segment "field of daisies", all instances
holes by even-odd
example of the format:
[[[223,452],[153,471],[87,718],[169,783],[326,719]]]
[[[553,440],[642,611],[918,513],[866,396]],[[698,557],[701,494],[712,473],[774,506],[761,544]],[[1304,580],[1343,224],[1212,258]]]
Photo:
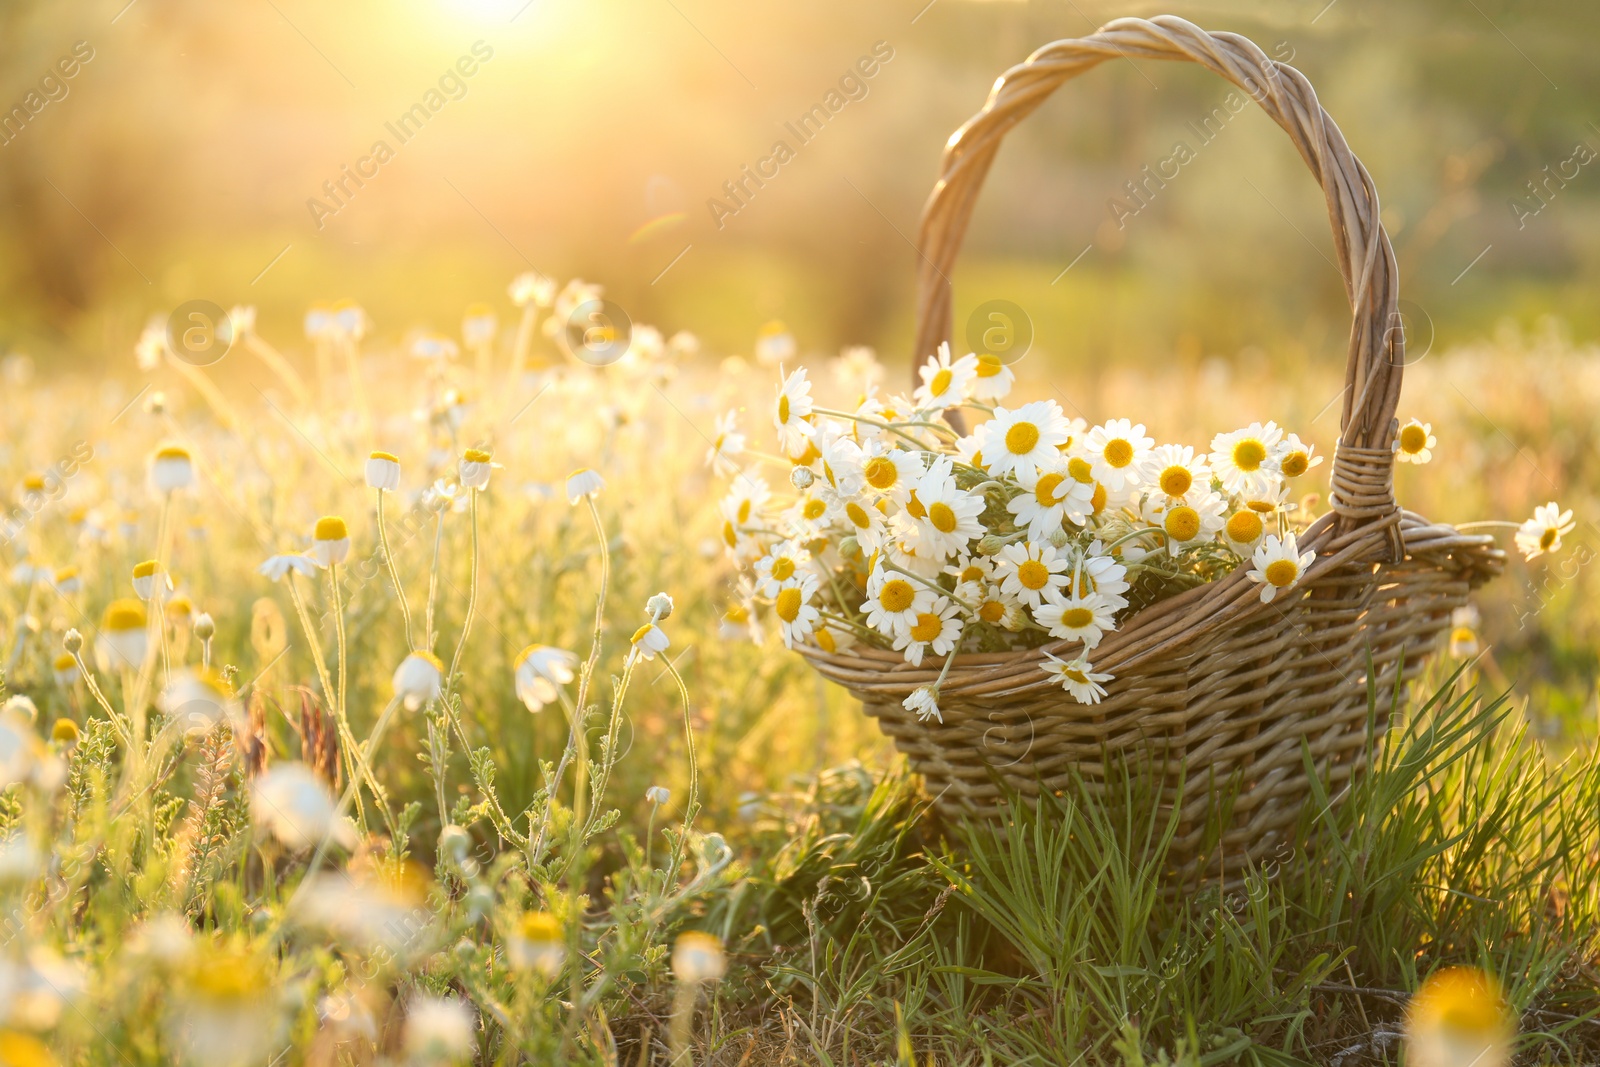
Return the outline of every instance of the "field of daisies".
[[[1175,892],[1162,880],[1173,823],[1134,771],[1103,793],[1068,790],[1001,823],[942,819],[874,724],[794,652],[885,655],[928,678],[904,702],[927,730],[941,727],[939,683],[955,654],[1052,647],[1043,668],[1065,700],[1093,705],[1116,679],[1094,665],[1097,644],[1140,608],[1242,569],[1266,602],[1293,591],[1317,560],[1297,540],[1323,514],[1342,368],[1242,358],[1072,372],[943,348],[914,369],[861,348],[822,354],[775,322],[739,353],[707,351],[688,331],[569,329],[602,288],[526,276],[447,334],[390,328],[349,302],[312,307],[300,336],[266,336],[247,307],[228,313],[224,359],[197,364],[157,318],[109,376],[55,376],[17,354],[4,360],[5,585],[0,592],[0,1064],[197,1064],[1360,1063],[1591,1062],[1600,1051],[1600,770],[1596,750],[1600,351],[1573,344],[1553,321],[1424,358],[1409,368],[1396,436],[1397,494],[1407,508],[1502,537],[1509,572],[1453,619],[1447,646],[1415,687],[1371,694],[1395,724],[1347,795],[1307,809],[1292,843],[1228,882]]]

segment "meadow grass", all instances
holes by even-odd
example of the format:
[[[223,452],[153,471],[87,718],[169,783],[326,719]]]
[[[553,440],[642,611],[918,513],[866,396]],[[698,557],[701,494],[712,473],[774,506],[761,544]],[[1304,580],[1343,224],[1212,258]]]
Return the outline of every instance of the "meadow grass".
[[[13,484],[54,467],[61,489],[15,494],[12,580],[2,594],[7,692],[29,697],[38,719],[4,755],[15,782],[0,799],[4,1060],[59,1063],[292,1062],[909,1063],[1360,1062],[1398,1057],[1406,997],[1438,966],[1467,963],[1497,975],[1521,1026],[1518,1050],[1531,1061],[1582,1062],[1600,1054],[1600,976],[1594,968],[1600,780],[1594,756],[1593,525],[1561,560],[1513,568],[1481,597],[1483,654],[1467,666],[1438,665],[1411,690],[1370,696],[1396,724],[1348,795],[1309,806],[1294,838],[1265,864],[1195,893],[1163,888],[1171,823],[1136,770],[1106,799],[1071,790],[999,826],[942,822],[873,726],[775,641],[724,622],[734,572],[719,551],[706,437],[725,408],[764,426],[770,370],[708,356],[629,358],[611,369],[546,365],[527,379],[480,379],[468,364],[426,370],[376,346],[317,375],[313,358],[297,357],[305,399],[270,364],[238,351],[206,384],[170,359],[139,383],[13,379],[4,464]],[[1552,496],[1592,516],[1600,359],[1550,329],[1432,356],[1410,369],[1401,415],[1428,418],[1442,441],[1434,464],[1400,476],[1401,502],[1438,520],[1519,517]],[[1019,393],[1057,391],[1086,414],[1138,409],[1169,440],[1251,418],[1281,418],[1328,452],[1336,426],[1337,368],[1288,375],[1249,358],[1078,377],[1027,366]],[[145,559],[160,559],[193,612],[155,612],[144,670],[99,670],[92,656],[105,610]],[[348,790],[355,834],[296,846],[281,831],[322,811],[276,818],[255,786],[293,760],[311,766],[330,800]],[[217,715],[187,733],[150,707],[167,678],[208,662],[228,677]],[[519,650],[533,642],[575,652],[578,677],[541,711],[529,712],[513,684]],[[340,567],[269,582],[255,567],[274,553],[306,551],[322,515],[346,518],[352,550]],[[394,577],[404,586],[412,630],[444,666],[437,698],[406,709],[390,679],[410,649]],[[170,497],[147,487],[146,458],[173,441],[193,456],[197,484]],[[384,497],[389,569],[362,463],[373,448],[398,456],[403,488]],[[424,493],[482,445],[499,465],[484,490]],[[727,959],[685,957],[672,966],[672,946],[686,929],[714,934]],[[564,482],[577,466],[602,472],[605,490],[570,506]],[[654,617],[672,644],[646,660],[629,639]],[[79,664],[59,664],[69,629],[86,634]],[[857,388],[816,369],[824,396]],[[660,590],[676,600],[670,615],[646,604]]]

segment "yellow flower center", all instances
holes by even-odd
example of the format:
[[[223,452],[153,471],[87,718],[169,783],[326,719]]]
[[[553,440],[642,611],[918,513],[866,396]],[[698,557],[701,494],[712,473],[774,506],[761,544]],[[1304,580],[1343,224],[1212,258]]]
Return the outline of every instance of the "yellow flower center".
[[[160,448],[156,453],[157,460],[182,460],[186,461],[190,459],[190,455],[188,451],[182,447],[172,446]]]
[[[375,460],[379,460],[398,463],[398,458],[394,455],[390,453],[382,451],[372,451],[369,458]]]
[[[79,737],[79,730],[75,722],[71,719],[61,718],[54,723],[52,729],[52,739],[58,742],[69,743],[77,741]]]
[[[1272,514],[1279,510],[1279,502],[1275,500],[1250,500],[1246,502],[1246,507],[1252,511],[1261,514]]]
[[[1068,461],[1068,474],[1076,481],[1083,484],[1089,484],[1094,481],[1091,465],[1081,457],[1074,457]]]
[[[106,609],[103,619],[104,629],[111,631],[127,631],[145,628],[147,620],[146,612],[142,604],[135,600],[127,599],[119,599],[111,602]]]
[[[794,575],[796,567],[794,561],[788,557],[777,557],[771,565],[771,576],[778,581],[785,581]]]
[[[652,630],[653,624],[647,623],[636,630],[630,639],[631,644],[636,645]]]
[[[738,523],[743,524],[749,521],[752,511],[753,505],[753,501],[748,498],[740,500],[737,512]]]
[[[916,624],[910,628],[910,634],[913,640],[920,642],[925,642],[934,640],[941,634],[943,626],[942,618],[937,614],[922,613],[918,615]]]
[[[346,538],[348,534],[346,523],[340,516],[324,516],[317,521],[314,531],[314,538],[319,541],[337,541]]]
[[[820,458],[820,452],[812,441],[808,439],[805,448],[800,457],[794,460],[795,466],[809,466]]]
[[[1093,513],[1098,514],[1103,510],[1107,502],[1107,492],[1104,486],[1095,482],[1095,487],[1091,499],[1091,505]]]
[[[1134,453],[1133,445],[1125,439],[1116,438],[1107,442],[1103,450],[1103,457],[1113,468],[1124,468],[1132,461]]]
[[[725,614],[724,618],[728,622],[741,625],[749,621],[749,612],[743,605],[739,604],[730,605]]]
[[[791,623],[795,621],[802,605],[801,591],[793,586],[781,589],[776,599],[775,612],[782,621]]]
[[[868,512],[858,504],[852,501],[846,505],[846,514],[850,521],[859,529],[866,529],[870,527],[871,521]]]
[[[1088,684],[1089,680],[1084,672],[1075,668],[1065,667],[1061,669],[1061,674],[1068,679],[1079,684]]]
[[[1235,513],[1228,521],[1226,527],[1228,536],[1236,542],[1247,543],[1253,542],[1261,536],[1264,530],[1263,522],[1258,515],[1248,510]]]
[[[925,518],[927,514],[926,510],[920,501],[915,490],[913,488],[906,506],[906,511],[914,518],[920,519]]]
[[[524,914],[519,924],[519,933],[525,940],[536,943],[557,942],[562,941],[562,933],[558,921],[547,912],[529,912]]]
[[[1061,618],[1062,625],[1072,629],[1081,629],[1090,625],[1094,620],[1094,615],[1091,609],[1083,607],[1075,607],[1063,611]]]
[[[826,652],[832,653],[836,651],[837,645],[835,638],[829,630],[823,629],[815,632],[814,637],[817,645]]]
[[[1057,495],[1056,490],[1065,479],[1064,475],[1052,471],[1041,476],[1036,483],[1035,494],[1037,502],[1044,507],[1050,507],[1060,502],[1064,495]]]
[[[975,565],[969,565],[959,575],[958,581],[963,582],[974,582],[981,581],[984,577],[984,571],[979,567]]]
[[[468,462],[473,463],[487,463],[491,461],[492,457],[491,453],[487,451],[478,449],[468,449],[463,452],[463,459]]]
[[[1163,493],[1173,497],[1180,497],[1186,494],[1192,486],[1193,480],[1192,474],[1186,467],[1179,465],[1174,465],[1163,470],[1159,476],[1158,483]]]
[[[903,612],[911,606],[915,596],[915,590],[909,582],[902,579],[893,579],[886,582],[881,590],[878,598],[881,606],[891,613]]]
[[[1454,643],[1468,643],[1476,641],[1476,635],[1472,629],[1465,627],[1458,627],[1452,630],[1450,637],[1450,641]]]
[[[723,537],[726,544],[730,547],[735,547],[737,544],[737,532],[733,521],[725,521],[723,529]]]
[[[1284,588],[1293,584],[1298,578],[1300,571],[1298,563],[1292,560],[1280,559],[1272,562],[1265,568],[1264,575],[1269,583],[1278,588]]]
[[[777,405],[777,409],[778,423],[785,424],[789,421],[791,410],[789,397],[785,393],[778,398]]]
[[[1036,591],[1044,588],[1048,581],[1050,573],[1046,565],[1036,560],[1029,559],[1019,565],[1017,572],[1019,581],[1025,588]]]
[[[1542,550],[1549,550],[1555,545],[1559,538],[1559,531],[1555,528],[1551,527],[1547,527],[1541,535],[1539,544]]]
[[[1401,429],[1399,439],[1401,449],[1408,454],[1418,454],[1427,447],[1428,432],[1421,424],[1411,423]]]
[[[1004,368],[998,356],[991,353],[979,354],[976,372],[977,377],[986,378],[998,376]]]
[[[1037,426],[1029,422],[1018,422],[1008,429],[1004,441],[1006,447],[1009,452],[1016,455],[1024,455],[1032,452],[1038,444],[1040,437],[1040,432]]]
[[[928,520],[940,532],[948,534],[954,532],[957,526],[957,516],[949,505],[941,501],[937,501],[928,508]]]
[[[136,580],[153,576],[159,569],[159,562],[152,560],[148,560],[136,564],[133,569],[133,576]]]
[[[1284,455],[1280,465],[1281,473],[1286,477],[1296,477],[1305,473],[1309,468],[1309,457],[1306,452],[1297,450]]]
[[[894,485],[898,477],[898,468],[892,460],[885,456],[876,456],[867,462],[864,469],[866,479],[870,485],[879,490],[886,490]]]
[[[1193,540],[1197,535],[1201,526],[1199,513],[1193,507],[1181,506],[1169,510],[1164,519],[1163,528],[1172,539],[1182,542]]]
[[[951,370],[942,367],[933,377],[929,386],[931,396],[935,398],[940,397],[950,387],[953,376]]]
[[[1234,464],[1239,470],[1246,472],[1253,472],[1259,469],[1267,456],[1267,451],[1265,446],[1259,439],[1247,438],[1236,443],[1233,449],[1232,456]]]
[[[808,520],[817,520],[826,512],[826,502],[819,498],[813,497],[806,500],[802,508],[802,516]]]
[[[987,600],[979,608],[977,614],[982,621],[991,624],[998,624],[1005,615],[1005,605],[999,600]]]

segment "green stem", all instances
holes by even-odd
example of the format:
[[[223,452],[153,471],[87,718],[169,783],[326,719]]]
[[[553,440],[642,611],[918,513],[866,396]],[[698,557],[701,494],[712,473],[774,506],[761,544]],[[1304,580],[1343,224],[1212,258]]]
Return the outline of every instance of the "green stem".
[[[416,650],[414,639],[413,626],[408,603],[390,547],[384,515],[385,490],[377,489],[377,522],[381,549],[392,584],[393,583],[403,618],[408,652]]]
[[[451,663],[447,684],[453,685],[461,660],[474,618],[478,594],[478,549],[479,531],[478,504],[479,490],[471,488],[469,497],[470,523],[469,575],[468,601],[460,635]]]

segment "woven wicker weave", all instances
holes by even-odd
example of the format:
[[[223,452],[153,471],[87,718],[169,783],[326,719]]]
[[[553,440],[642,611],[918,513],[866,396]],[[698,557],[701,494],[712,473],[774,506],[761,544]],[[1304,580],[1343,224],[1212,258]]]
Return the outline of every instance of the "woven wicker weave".
[[[1299,817],[1310,791],[1301,746],[1334,791],[1360,769],[1367,751],[1368,664],[1380,693],[1417,672],[1469,591],[1503,569],[1505,557],[1488,536],[1463,534],[1400,509],[1393,498],[1392,445],[1404,357],[1397,310],[1397,268],[1372,181],[1302,74],[1235,33],[1208,33],[1177,17],[1114,20],[1089,37],[1048,44],[999,79],[981,111],[951,137],[920,227],[919,319],[915,353],[924,357],[950,336],[951,300],[948,278],[985,176],[1005,134],[1066,81],[1112,58],[1189,60],[1209,68],[1245,91],[1287,132],[1324,191],[1352,315],[1340,440],[1331,465],[1330,509],[1300,540],[1318,556],[1293,594],[1263,605],[1243,570],[1139,611],[1103,640],[1093,657],[1096,668],[1116,675],[1102,704],[1076,704],[1041,670],[1042,652],[1075,649],[1069,642],[1014,653],[958,655],[939,692],[944,722],[922,723],[900,705],[913,689],[936,680],[942,661],[911,667],[897,653],[864,647],[830,655],[808,645],[802,651],[821,674],[854,692],[919,773],[946,814],[996,814],[1008,787],[1026,797],[1065,787],[1075,774],[1092,789],[1105,786],[1109,763],[1152,761],[1166,802],[1183,804],[1175,854],[1189,874],[1266,856]],[[1218,848],[1198,852],[1216,811],[1207,783],[1226,786],[1235,798]]]

